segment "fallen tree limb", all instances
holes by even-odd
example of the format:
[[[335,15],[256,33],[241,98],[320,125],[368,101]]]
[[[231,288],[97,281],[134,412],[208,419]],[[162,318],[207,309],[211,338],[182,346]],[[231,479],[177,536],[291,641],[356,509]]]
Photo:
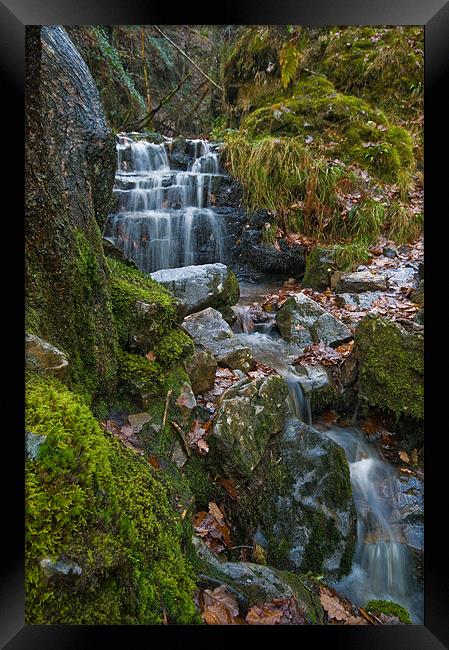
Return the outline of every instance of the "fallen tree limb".
[[[150,123],[156,114],[163,106],[169,102],[172,98],[181,88],[191,75],[193,73],[188,73],[178,84],[175,88],[170,91],[160,102],[156,108],[152,109],[149,113],[139,120],[133,123],[126,124],[124,128],[128,128],[131,127],[140,129]]]

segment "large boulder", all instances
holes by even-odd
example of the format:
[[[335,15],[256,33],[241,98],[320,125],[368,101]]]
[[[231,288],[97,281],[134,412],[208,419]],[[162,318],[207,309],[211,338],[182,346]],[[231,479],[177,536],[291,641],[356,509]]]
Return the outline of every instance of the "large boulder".
[[[335,347],[351,339],[352,335],[351,331],[342,323],[331,314],[323,309],[318,303],[301,292],[295,296],[288,298],[276,316],[276,322],[284,339],[303,347],[321,341],[330,346]]]
[[[422,332],[408,331],[399,324],[381,317],[369,314],[360,322],[355,333],[355,341],[359,365],[359,396],[371,406],[392,412],[397,416],[403,415],[419,420],[423,420],[424,408],[424,338]]]
[[[152,278],[167,288],[173,295],[184,303],[188,314],[197,312],[208,307],[214,307],[219,308],[235,304],[239,298],[239,286],[237,278],[229,268],[220,262],[215,264],[193,265],[180,268],[162,269],[151,274]]]
[[[241,344],[236,340],[230,327],[217,310],[210,307],[197,313],[187,316],[181,324],[181,328],[191,336],[195,343],[201,345],[212,353],[219,365],[235,369],[240,369],[246,371],[250,369],[252,362],[252,354],[250,348]]]
[[[198,574],[198,581],[201,587],[212,589],[225,583],[228,591],[236,597],[241,614],[246,615],[247,610],[253,605],[271,602],[275,599],[287,599],[294,596],[300,609],[304,611],[305,619],[311,624],[319,624],[324,623],[324,612],[320,602],[319,595],[314,591],[306,577],[254,563],[225,561],[210,551],[201,539],[195,536],[191,539],[196,553],[196,563]]]
[[[256,537],[258,543],[267,548],[269,562],[275,566],[299,572],[311,572],[316,575],[324,573],[327,577],[336,577],[348,573],[351,567],[356,537],[356,514],[351,488],[349,466],[343,449],[324,434],[292,417],[287,420],[279,445],[280,465],[283,474],[282,483],[278,494],[274,494],[262,513]]]
[[[373,291],[385,291],[387,288],[387,281],[385,275],[378,273],[373,273],[368,270],[366,271],[360,271],[353,273],[345,273],[341,275],[338,281],[336,289],[336,293],[359,293]]]
[[[29,334],[25,334],[25,364],[28,369],[52,375],[62,379],[66,376],[69,363],[65,354],[54,346],[35,335]]]
[[[221,397],[218,417],[208,438],[211,456],[229,477],[250,478],[265,452],[269,439],[282,431],[284,418],[287,389],[285,382],[277,374],[252,380],[246,377],[226,390]]]

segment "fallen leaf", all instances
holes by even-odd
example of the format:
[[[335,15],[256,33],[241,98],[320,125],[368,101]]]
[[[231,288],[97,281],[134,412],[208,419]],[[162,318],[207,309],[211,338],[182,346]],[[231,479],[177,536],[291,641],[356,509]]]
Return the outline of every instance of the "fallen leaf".
[[[238,624],[239,610],[237,600],[227,589],[225,585],[222,585],[213,590],[206,589],[201,592],[200,601],[201,616],[207,625],[221,625]]]
[[[251,625],[258,625],[289,624],[300,625],[307,624],[304,610],[300,609],[294,595],[287,599],[275,599],[271,602],[262,604],[253,605],[248,612],[246,618],[246,622]]]
[[[145,356],[150,361],[154,361],[156,358],[156,356],[154,352],[153,351],[149,351]]]
[[[235,485],[234,480],[225,478],[221,478],[217,480],[217,483],[221,485],[226,491],[232,499],[238,500],[240,498],[236,488]]]
[[[410,463],[410,459],[406,451],[399,451],[398,454],[402,461],[407,463],[408,464]]]

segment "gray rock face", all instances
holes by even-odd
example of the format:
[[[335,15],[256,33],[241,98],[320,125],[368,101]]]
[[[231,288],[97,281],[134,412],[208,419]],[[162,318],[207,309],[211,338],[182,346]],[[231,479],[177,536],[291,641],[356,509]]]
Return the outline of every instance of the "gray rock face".
[[[303,347],[321,341],[330,346],[335,347],[352,338],[352,333],[348,328],[331,314],[327,312],[315,301],[301,293],[288,299],[276,315],[276,322],[284,339]]]
[[[218,365],[216,360],[210,351],[199,345],[196,345],[194,354],[191,359],[185,364],[187,372],[191,381],[192,390],[196,396],[213,388],[215,381],[215,375]]]
[[[288,475],[279,496],[273,498],[270,514],[261,526],[260,531],[269,542],[269,557],[274,564],[296,571],[311,571],[315,574],[323,573],[330,577],[336,577],[350,571],[356,532],[356,514],[352,494],[348,462],[343,449],[324,434],[294,418],[289,418],[281,438],[280,447],[283,471]]]
[[[370,292],[352,293],[341,293],[336,296],[336,301],[338,305],[344,307],[348,306],[353,307],[359,307],[362,309],[369,309],[378,298],[383,294],[379,291],[368,291]]]
[[[246,371],[250,369],[252,362],[252,354],[250,348],[241,344],[236,340],[230,327],[222,317],[220,313],[210,307],[206,309],[186,317],[180,327],[189,334],[196,344],[200,344],[207,350],[211,352],[218,364],[233,369],[240,369]]]
[[[40,565],[43,569],[44,573],[47,577],[59,576],[63,577],[71,575],[82,575],[82,569],[79,565],[74,562],[70,561],[64,561],[62,560],[54,561],[48,558],[41,559]]]
[[[369,271],[361,271],[353,273],[343,273],[339,279],[336,289],[336,293],[358,293],[370,291],[385,291],[387,288],[387,281],[383,274],[378,273],[374,274]]]
[[[252,380],[244,378],[225,391],[221,396],[219,414],[208,440],[211,458],[214,458],[228,477],[250,477],[263,456],[270,437],[281,432],[283,426],[287,385],[277,374]]]
[[[102,237],[102,242],[104,254],[109,257],[119,260],[127,265],[137,269],[137,265],[133,259],[127,258],[121,249],[116,246],[111,238],[107,237]]]
[[[25,361],[26,367],[32,370],[43,372],[61,378],[65,376],[69,363],[65,354],[61,351],[49,343],[34,335],[30,334],[25,334]]]
[[[415,476],[401,476],[400,479],[401,490],[398,495],[398,509],[400,517],[402,532],[405,538],[405,542],[413,557],[415,562],[416,572],[417,577],[423,579],[424,539],[424,488],[423,481]]]
[[[27,431],[25,435],[26,454],[29,459],[36,460],[39,455],[39,450],[41,446],[46,440],[46,436],[38,434],[35,434],[29,431]]]
[[[187,314],[197,312],[207,307],[212,306],[216,307],[235,304],[239,299],[238,282],[233,273],[228,267],[220,263],[216,263],[170,269],[163,269],[151,274],[152,278],[166,287],[172,294],[186,305]]]
[[[199,569],[199,581],[202,587],[213,588],[222,584],[226,585],[228,590],[237,598],[240,610],[244,612],[254,604],[270,602],[276,599],[286,599],[292,596],[296,598],[298,605],[304,612],[309,623],[323,623],[323,612],[319,599],[311,590],[304,586],[305,579],[301,576],[296,576],[270,567],[248,562],[232,562],[224,561],[210,551],[201,539],[194,535],[192,541],[198,559]]]

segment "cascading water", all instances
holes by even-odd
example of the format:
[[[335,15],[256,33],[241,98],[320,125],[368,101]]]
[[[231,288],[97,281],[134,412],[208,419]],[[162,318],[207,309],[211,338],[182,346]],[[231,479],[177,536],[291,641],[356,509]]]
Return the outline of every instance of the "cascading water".
[[[130,258],[134,260],[140,269],[148,273],[161,269],[213,262],[223,261],[224,254],[223,247],[224,236],[222,224],[217,218],[210,204],[213,182],[219,175],[218,158],[208,142],[201,140],[188,140],[185,145],[190,151],[191,159],[185,171],[171,170],[166,149],[171,143],[156,144],[141,140],[134,140],[131,134],[119,134],[117,145],[117,170],[114,191],[120,199],[119,211],[109,217],[106,235]]]
[[[398,496],[401,492],[398,474],[394,467],[383,460],[374,444],[367,443],[366,436],[355,426],[345,428],[316,421],[314,425],[344,449],[350,466],[351,483],[357,514],[357,543],[351,573],[334,586],[361,607],[371,599],[392,600],[405,606],[410,612],[415,623],[422,623],[423,615],[422,590],[416,582],[413,560],[405,542],[398,504]],[[255,360],[276,370],[286,381],[289,391],[288,403],[290,411],[297,417],[310,425],[312,421],[310,399],[313,388],[309,380],[299,376],[291,364],[300,351],[287,343],[270,327],[264,332],[256,331],[251,319],[249,304],[255,305],[250,298],[258,295],[258,287],[251,288],[249,297],[245,286],[243,300],[234,309],[238,319],[240,332],[236,336],[251,348]],[[357,408],[354,414],[354,422],[357,417]]]
[[[343,448],[350,464],[350,472],[353,495],[357,513],[357,544],[351,573],[343,579],[335,586],[357,604],[364,605],[370,599],[392,600],[408,608],[416,622],[422,622],[422,593],[416,583],[412,557],[405,543],[397,501],[400,491],[399,478],[395,469],[381,458],[375,446],[367,442],[362,432],[354,426],[347,428],[334,425],[330,426],[314,423],[317,427]]]

